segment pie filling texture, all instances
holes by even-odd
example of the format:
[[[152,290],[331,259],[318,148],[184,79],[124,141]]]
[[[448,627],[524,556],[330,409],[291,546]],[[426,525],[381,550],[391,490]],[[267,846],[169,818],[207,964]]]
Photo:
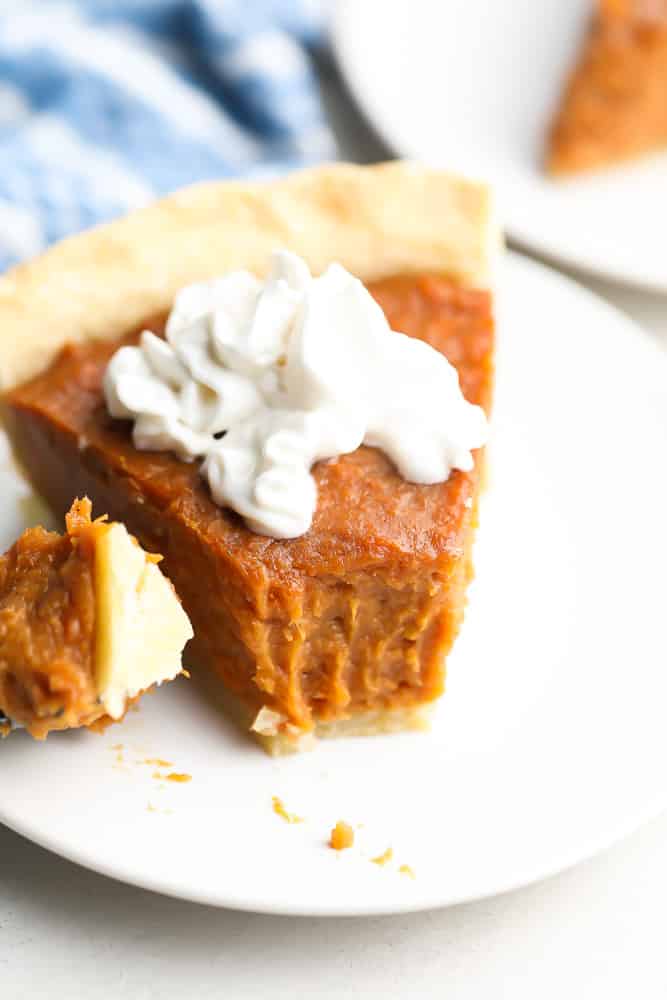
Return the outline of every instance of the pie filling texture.
[[[667,0],[599,0],[577,64],[567,83],[560,107],[552,125],[547,148],[547,170],[554,175],[574,173],[608,166],[667,146]]]
[[[94,667],[94,650],[96,619],[94,575],[95,538],[105,527],[90,521],[90,505],[75,504],[67,517],[67,533],[62,535],[37,527],[27,530],[0,560],[0,703],[4,716],[28,727],[32,735],[42,739],[50,730],[92,723],[106,714],[98,701]]]
[[[318,724],[413,708],[436,699],[444,688],[444,663],[462,621],[467,585],[472,575],[471,554],[481,470],[480,453],[471,472],[454,471],[445,483],[425,487],[404,481],[381,451],[366,447],[314,467],[319,502],[311,530],[299,538],[278,541],[250,532],[235,513],[214,505],[195,463],[186,463],[167,453],[140,452],[132,445],[130,424],[109,418],[100,388],[106,363],[122,343],[135,343],[138,331],[118,340],[65,347],[50,369],[4,397],[14,445],[35,487],[59,513],[67,510],[74,494],[87,495],[113,518],[124,522],[147,550],[164,554],[163,568],[172,581],[195,628],[185,659],[199,672],[222,683],[251,719],[265,706],[290,733],[305,733]],[[368,285],[393,328],[425,341],[444,354],[457,369],[464,396],[488,410],[491,402],[493,329],[490,293],[465,289],[441,274],[391,277]],[[153,317],[141,326],[161,334],[164,320]]]

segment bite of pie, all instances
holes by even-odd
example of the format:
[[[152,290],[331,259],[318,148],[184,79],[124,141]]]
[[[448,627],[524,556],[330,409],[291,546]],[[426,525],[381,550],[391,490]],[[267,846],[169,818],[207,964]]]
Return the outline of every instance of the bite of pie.
[[[549,134],[546,163],[548,172],[554,175],[565,175],[605,167],[667,147],[667,2],[663,0],[596,0],[595,11],[577,63],[569,78]]]
[[[280,245],[300,255],[317,275],[335,260],[363,281],[396,329],[430,344],[454,364],[466,399],[490,409],[493,369],[492,265],[498,241],[486,188],[443,173],[401,163],[375,167],[329,166],[258,184],[216,183],[194,187],[120,221],[69,240],[0,279],[0,363],[4,419],[18,457],[35,488],[59,514],[66,512],[74,494],[91,496],[96,506],[124,523],[148,551],[158,552],[195,629],[185,659],[213,695],[274,753],[304,747],[314,735],[354,734],[422,727],[430,705],[444,691],[445,661],[461,623],[472,566],[471,556],[482,470],[481,450],[469,471],[454,470],[445,482],[422,486],[404,480],[383,452],[369,446],[313,466],[318,498],[312,527],[298,538],[274,539],[251,531],[235,512],[215,504],[195,462],[186,462],[167,451],[138,451],[128,422],[110,417],[101,386],[107,364],[121,344],[133,344],[146,327],[160,335],[177,291],[186,285],[240,268],[264,276],[271,252]]]
[[[159,557],[147,555],[121,524],[92,519],[89,499],[76,500],[67,514],[65,535],[37,527],[27,530],[0,559],[0,733],[7,735],[13,725],[25,727],[34,738],[43,739],[52,731],[102,724],[122,718],[131,702],[155,685],[175,678],[181,671],[181,652],[193,631],[168,579],[157,568]]]

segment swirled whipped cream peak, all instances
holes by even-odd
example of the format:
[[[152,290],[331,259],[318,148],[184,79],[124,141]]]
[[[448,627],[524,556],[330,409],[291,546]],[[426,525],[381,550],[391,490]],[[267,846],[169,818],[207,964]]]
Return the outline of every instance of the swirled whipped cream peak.
[[[276,251],[265,282],[243,270],[187,287],[178,294],[166,326],[165,340],[145,330],[137,347],[122,346],[111,359],[104,377],[105,397],[111,416],[133,420],[133,441],[138,450],[170,450],[184,460],[203,459],[201,469],[216,503],[238,511],[252,531],[280,539],[296,537],[309,530],[317,504],[317,487],[310,470],[315,462],[351,452],[363,444],[383,449],[405,480],[426,485],[446,481],[453,469],[472,469],[472,450],[485,444],[488,427],[483,409],[464,400],[455,368],[431,346],[391,329],[382,311],[363,284],[338,264],[332,264],[320,277],[312,277],[305,262],[287,250]]]

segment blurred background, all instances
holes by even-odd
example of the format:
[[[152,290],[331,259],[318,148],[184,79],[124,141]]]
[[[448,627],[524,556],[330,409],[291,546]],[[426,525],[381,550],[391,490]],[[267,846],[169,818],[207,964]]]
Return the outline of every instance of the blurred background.
[[[667,246],[654,220],[667,213],[667,161],[663,159],[561,185],[550,182],[541,168],[546,131],[567,74],[572,69],[594,0],[497,0],[414,0],[409,5],[399,0],[0,0],[0,271],[40,251],[56,239],[124,213],[185,184],[212,178],[267,175],[333,158],[369,163],[395,155],[425,158],[493,182],[510,242],[568,270],[577,268],[593,287],[665,337],[667,328],[661,296],[667,289]]]
[[[10,0],[0,5],[0,270],[39,251],[55,239],[137,207],[180,186],[204,179],[271,172],[335,157],[338,150],[320,100],[317,76],[331,71],[326,48],[326,3],[315,0],[88,0],[67,2]]]

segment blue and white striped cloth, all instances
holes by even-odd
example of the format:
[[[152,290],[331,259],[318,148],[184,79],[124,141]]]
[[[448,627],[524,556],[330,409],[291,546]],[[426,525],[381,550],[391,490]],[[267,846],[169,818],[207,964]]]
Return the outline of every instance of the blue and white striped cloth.
[[[323,116],[310,56],[323,37],[323,0],[5,0],[0,0],[0,271],[70,233],[118,215],[182,185],[199,180],[277,169],[335,157],[335,144]]]

